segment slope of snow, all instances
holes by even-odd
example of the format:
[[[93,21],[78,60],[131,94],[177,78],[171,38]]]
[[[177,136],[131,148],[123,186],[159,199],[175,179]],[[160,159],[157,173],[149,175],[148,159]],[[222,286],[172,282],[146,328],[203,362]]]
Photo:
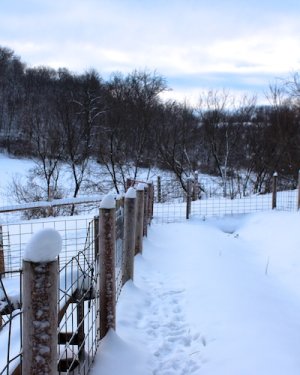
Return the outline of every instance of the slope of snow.
[[[121,294],[117,309],[117,330],[104,339],[101,344],[92,374],[111,375],[133,374],[138,375],[189,375],[266,375],[299,374],[300,368],[300,298],[299,287],[300,259],[298,231],[300,220],[299,214],[273,212],[204,221],[193,220],[183,224],[153,225],[145,242],[144,253],[135,258],[135,280],[126,284]]]

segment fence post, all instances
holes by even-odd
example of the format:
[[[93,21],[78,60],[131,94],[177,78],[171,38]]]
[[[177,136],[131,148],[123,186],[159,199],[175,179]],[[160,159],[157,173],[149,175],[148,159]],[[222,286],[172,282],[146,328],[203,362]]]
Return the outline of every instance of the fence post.
[[[116,315],[115,317],[116,302],[115,267],[115,247],[116,229],[115,218],[116,214],[115,203],[115,198],[111,195],[106,195],[103,199],[100,206],[99,221],[99,248],[100,280],[100,340],[104,337],[110,328],[115,329]]]
[[[0,273],[4,273],[5,271],[4,252],[3,243],[3,229],[1,224],[0,226]],[[1,276],[4,277],[4,274]]]
[[[144,184],[144,209],[143,226],[143,234],[146,238],[147,237],[148,229],[148,210],[149,192],[148,185]]]
[[[161,177],[159,176],[157,176],[157,202],[160,203],[161,203],[162,198],[161,185]]]
[[[189,177],[187,180],[187,193],[186,210],[186,219],[189,219],[191,211],[191,199],[192,201],[191,192],[191,180]]]
[[[272,193],[272,209],[275,209],[277,206],[277,180],[278,176],[277,172],[274,172],[273,176]]]
[[[147,216],[147,224],[150,226],[153,215],[153,183],[151,182],[149,182],[147,183],[148,187],[148,199]]]
[[[136,224],[135,245],[135,254],[142,253],[143,249],[143,237],[144,215],[144,184],[138,184],[136,194]]]
[[[299,211],[300,208],[300,169],[298,172],[298,202],[297,207]]]
[[[193,192],[193,201],[194,201],[198,200],[199,196],[199,190],[200,190],[199,188],[198,173],[196,170],[194,175]]]
[[[25,251],[23,262],[23,347],[22,374],[47,374],[52,375],[57,374],[57,364],[58,356],[57,352],[58,338],[57,332],[58,320],[57,302],[58,300],[58,261],[56,257],[59,253],[61,249],[61,238],[58,232],[53,229],[46,229],[34,234]]]
[[[136,193],[135,189],[131,187],[128,190],[125,196],[124,209],[124,250],[123,277],[122,281],[123,285],[129,280],[133,280],[134,270],[134,264],[135,242],[135,237],[136,215]]]
[[[132,186],[134,181],[130,178],[127,178],[126,181],[126,191]]]

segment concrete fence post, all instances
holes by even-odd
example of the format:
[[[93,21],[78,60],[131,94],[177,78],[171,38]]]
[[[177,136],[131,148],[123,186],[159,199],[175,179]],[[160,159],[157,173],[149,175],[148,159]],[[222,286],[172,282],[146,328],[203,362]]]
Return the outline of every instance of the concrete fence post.
[[[278,176],[277,172],[274,172],[273,176],[272,191],[272,209],[275,209],[277,206],[277,182]]]
[[[115,252],[116,226],[115,219],[116,215],[115,200],[112,195],[106,195],[102,201],[100,206],[99,219],[99,248],[100,280],[100,315],[99,313],[100,321],[100,340],[104,337],[110,328],[115,329],[116,323],[116,293],[115,270]]]
[[[131,187],[128,190],[125,196],[124,207],[124,252],[123,273],[123,277],[122,281],[123,285],[129,280],[133,280],[134,270],[135,241],[135,237],[136,217],[136,193],[135,189]]]
[[[187,188],[186,195],[187,193],[186,206],[186,219],[189,219],[191,211],[192,192],[191,187],[192,183],[190,178],[188,178],[187,181]]]
[[[147,237],[148,231],[148,208],[149,194],[149,190],[148,185],[144,184],[144,208],[143,233],[144,236]]]
[[[161,178],[159,175],[157,178],[157,202],[160,203],[161,203],[162,199],[161,183]]]
[[[135,239],[135,254],[142,253],[143,249],[143,238],[144,216],[144,184],[138,184],[136,194],[136,225],[135,232],[136,230]]]
[[[0,273],[4,273],[5,271],[5,266],[4,255],[3,238],[3,229],[1,224],[0,227]],[[1,276],[4,277],[4,274]]]
[[[300,169],[298,172],[298,198],[297,207],[299,211],[300,208]]]
[[[23,266],[23,342],[22,374],[45,374],[52,375],[57,374],[57,364],[58,356],[57,352],[58,338],[57,330],[58,324],[58,313],[57,309],[58,293],[58,262],[56,258],[61,249],[61,238],[58,232],[52,229],[46,229],[37,233],[32,239],[28,245],[24,255]]]

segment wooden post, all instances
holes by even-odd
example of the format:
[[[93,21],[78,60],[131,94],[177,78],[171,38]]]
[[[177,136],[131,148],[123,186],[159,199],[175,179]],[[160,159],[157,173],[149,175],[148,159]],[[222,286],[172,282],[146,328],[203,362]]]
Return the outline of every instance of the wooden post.
[[[115,220],[116,212],[114,198],[108,194],[101,203],[99,218],[99,254],[100,258],[99,262],[100,266],[100,340],[104,337],[110,328],[115,329],[116,323],[116,318],[115,314],[116,308],[116,294],[115,271],[115,242],[116,235]]]
[[[152,182],[151,187],[151,216],[150,220],[152,221],[154,214],[154,208],[155,192],[154,185]]]
[[[154,183],[150,182],[146,185],[148,185],[148,198],[147,215],[147,222],[149,226],[151,223],[152,218],[153,214],[153,184]]]
[[[143,229],[143,236],[147,237],[148,229],[148,206],[149,194],[149,190],[147,185],[144,185],[144,212]]]
[[[58,358],[57,351],[58,337],[57,333],[58,319],[57,305],[58,295],[58,262],[57,260],[46,263],[37,263],[23,260],[23,346],[22,374],[47,374],[52,375],[57,374],[57,362]]]
[[[2,277],[4,277],[5,267],[4,256],[3,239],[3,229],[1,224],[0,226],[0,273],[3,273]]]
[[[273,176],[272,193],[272,209],[275,209],[277,206],[277,182],[278,176],[277,172],[274,172]]]
[[[193,201],[194,201],[198,200],[199,196],[199,190],[200,190],[199,188],[198,173],[196,170],[194,175],[193,192]]]
[[[191,180],[189,177],[187,180],[187,193],[186,210],[186,219],[189,219],[191,211],[191,199],[192,201],[191,192]]]
[[[157,178],[157,202],[160,203],[161,203],[162,199],[161,184],[161,178],[159,175]]]
[[[124,209],[124,248],[123,277],[122,281],[123,285],[129,280],[133,280],[134,270],[135,241],[136,211],[136,192],[134,188],[129,188],[125,196]]]
[[[134,182],[131,178],[127,178],[126,181],[126,191],[131,187],[132,187]]]
[[[142,253],[143,249],[143,236],[144,214],[144,188],[143,184],[139,184],[137,188],[136,197],[136,224],[135,245],[135,254]]]
[[[298,172],[298,198],[297,207],[299,211],[300,208],[300,169]]]

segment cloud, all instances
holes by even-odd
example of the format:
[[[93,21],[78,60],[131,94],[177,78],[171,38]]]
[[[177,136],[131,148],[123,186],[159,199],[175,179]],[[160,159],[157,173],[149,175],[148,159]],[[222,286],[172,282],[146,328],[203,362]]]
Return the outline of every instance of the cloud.
[[[260,87],[264,78],[267,84],[271,76],[278,76],[299,68],[300,60],[300,50],[298,46],[300,38],[300,25],[298,19],[300,4],[295,0],[286,0],[286,2],[233,0],[213,0],[209,2],[202,0],[153,0],[149,1],[131,0],[98,0],[72,1],[62,0],[58,2],[33,0],[11,0],[3,4],[0,16],[0,44],[11,47],[30,65],[49,65],[55,68],[66,67],[73,71],[80,72],[93,67],[105,76],[114,71],[131,72],[134,68],[156,70],[171,82],[175,82],[174,76],[183,82],[186,78],[185,89],[194,89],[196,84],[202,87],[197,78],[194,83],[187,77],[205,77],[206,84],[219,86],[224,83],[238,90],[244,85],[245,89]]]

